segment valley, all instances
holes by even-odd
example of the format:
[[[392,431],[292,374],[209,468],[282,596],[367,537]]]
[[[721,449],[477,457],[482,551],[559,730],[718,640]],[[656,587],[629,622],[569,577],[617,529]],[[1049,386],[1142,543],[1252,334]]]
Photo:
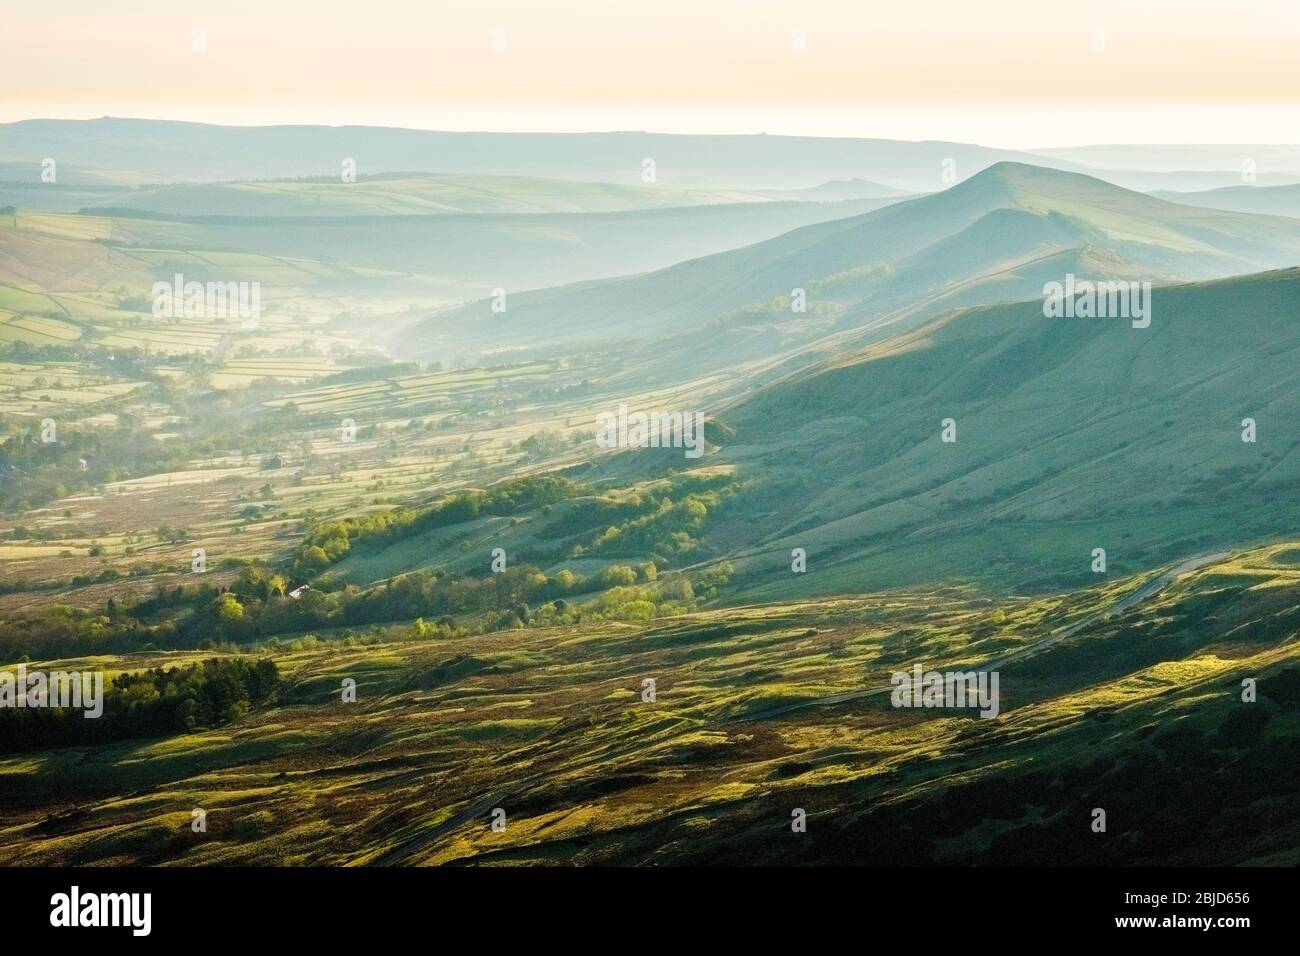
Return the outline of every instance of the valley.
[[[0,126],[0,179],[34,142],[66,146],[62,188],[6,180],[0,217],[0,668],[104,674],[105,718],[79,724],[57,710],[0,709],[0,862],[9,865],[517,865],[522,864],[1295,865],[1300,788],[1289,771],[1300,731],[1300,395],[1300,220],[1287,215],[1285,182],[1207,198],[1182,175],[961,144],[600,134],[525,136],[516,161],[483,145],[497,135],[172,125],[166,154],[124,150],[161,132],[146,121]],[[994,677],[996,708],[892,707],[891,686],[913,670]],[[1102,319],[1076,308],[1077,283],[1134,283],[1141,312]],[[354,182],[321,173],[344,134],[389,146]],[[229,314],[184,293],[188,282],[239,290],[256,315]],[[638,182],[634,147],[655,148],[663,183]],[[940,150],[970,159],[957,182],[936,181]],[[1094,808],[1106,807],[1110,830],[1088,830]]]

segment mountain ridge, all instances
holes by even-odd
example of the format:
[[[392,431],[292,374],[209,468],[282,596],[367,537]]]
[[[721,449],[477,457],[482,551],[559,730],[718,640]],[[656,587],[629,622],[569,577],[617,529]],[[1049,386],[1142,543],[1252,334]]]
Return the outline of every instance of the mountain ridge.
[[[789,311],[793,289],[805,289],[809,303],[809,319],[821,318],[827,308],[839,328],[864,325],[915,300],[916,282],[937,282],[951,267],[933,258],[960,240],[953,239],[989,214],[1007,208],[1039,216],[1021,222],[1032,223],[1043,245],[1051,233],[1058,244],[1072,232],[1087,259],[1124,264],[1129,277],[1174,282],[1275,268],[1300,260],[1300,223],[1284,218],[1191,208],[1078,174],[1024,164],[999,163],[941,192],[894,202],[883,209],[804,227],[746,247],[675,264],[665,269],[567,289],[564,286],[512,296],[505,314],[492,311],[487,299],[435,314],[416,326],[422,354],[436,355],[443,340],[546,347],[596,333],[604,340],[624,339],[649,341],[698,332],[723,315],[768,302],[768,321],[785,325],[788,335],[802,317]],[[982,262],[973,254],[982,251],[977,237],[964,240],[971,246],[971,274],[947,275],[947,281],[966,283],[965,299],[956,304],[1014,300],[1038,293],[1045,279],[1038,273],[1004,275],[981,293],[981,269],[999,273],[1006,257],[990,247]],[[927,248],[935,265],[930,276],[917,275]],[[909,267],[907,282],[890,278],[892,271]],[[843,277],[856,274],[867,277],[860,283],[844,283]],[[826,293],[821,300],[811,290],[817,285]]]

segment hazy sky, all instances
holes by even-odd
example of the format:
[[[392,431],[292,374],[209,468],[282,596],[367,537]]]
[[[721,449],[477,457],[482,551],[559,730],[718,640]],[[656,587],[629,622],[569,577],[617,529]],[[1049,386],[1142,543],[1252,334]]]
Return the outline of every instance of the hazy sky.
[[[265,0],[118,2],[0,0],[5,50],[0,62],[0,122],[33,117],[145,116],[248,125],[275,123],[374,124],[446,129],[647,129],[672,132],[757,132],[951,139],[1014,147],[1106,142],[1295,142],[1300,139],[1300,0],[887,0],[570,0],[566,2]],[[195,29],[206,30],[206,52],[193,51]],[[493,52],[494,30],[504,30],[504,52]],[[799,32],[806,38],[806,52],[795,52]]]

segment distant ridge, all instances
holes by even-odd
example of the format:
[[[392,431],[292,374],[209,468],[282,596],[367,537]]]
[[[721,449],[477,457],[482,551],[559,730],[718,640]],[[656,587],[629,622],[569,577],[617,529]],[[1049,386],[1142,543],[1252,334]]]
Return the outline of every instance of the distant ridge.
[[[1001,161],[945,191],[901,201],[871,212],[799,228],[763,242],[631,277],[515,295],[506,314],[494,314],[486,300],[428,318],[415,348],[435,356],[443,341],[534,347],[596,335],[605,341],[683,336],[739,312],[747,325],[781,323],[781,342],[798,336],[799,315],[778,303],[802,287],[814,308],[806,315],[842,329],[865,324],[894,310],[912,308],[887,331],[892,334],[952,306],[1021,299],[1038,292],[1045,281],[1069,272],[1131,275],[1161,282],[1211,278],[1278,267],[1300,262],[1300,221],[1196,208],[1125,189],[1083,174]],[[717,362],[742,344],[715,329],[689,349],[695,362],[711,350]]]
[[[1183,193],[1168,191],[1153,194],[1168,201],[1210,208],[1260,214],[1300,217],[1300,184],[1271,186],[1245,185],[1194,192]]]
[[[233,127],[172,121],[104,117],[93,120],[35,119],[0,125],[0,159],[39,164],[44,156],[57,156],[62,163],[130,171],[154,182],[221,181],[330,175],[337,172],[343,159],[353,158],[360,173],[404,171],[522,175],[635,185],[643,184],[643,159],[654,159],[657,184],[678,188],[805,189],[835,180],[867,179],[909,192],[941,188],[942,162],[950,159],[963,177],[1001,159],[1033,159],[1026,154],[962,143],[761,135],[687,135],[634,132],[561,133],[448,132],[356,126],[291,126]]]

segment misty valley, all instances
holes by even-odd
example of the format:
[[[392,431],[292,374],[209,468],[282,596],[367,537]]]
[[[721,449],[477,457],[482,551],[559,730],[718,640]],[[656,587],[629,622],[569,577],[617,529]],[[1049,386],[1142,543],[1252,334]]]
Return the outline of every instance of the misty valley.
[[[1299,226],[1287,181],[1211,197],[1197,163],[1234,176],[1239,159],[1176,146],[1177,168],[947,142],[636,134],[489,134],[349,127],[242,127],[111,119],[19,121],[0,129],[0,862],[10,865],[1295,865],[1300,854],[1300,537]],[[1300,152],[1261,170],[1300,182]]]

